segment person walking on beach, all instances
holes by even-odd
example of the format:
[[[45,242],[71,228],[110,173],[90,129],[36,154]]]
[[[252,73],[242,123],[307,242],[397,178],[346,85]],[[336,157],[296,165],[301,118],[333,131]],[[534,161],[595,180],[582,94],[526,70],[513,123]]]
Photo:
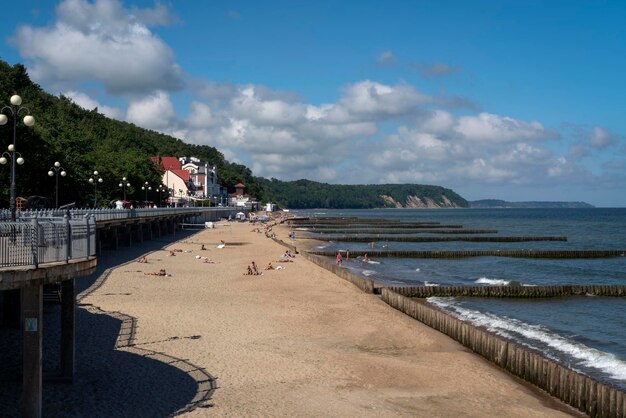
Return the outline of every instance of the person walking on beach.
[[[336,258],[337,258],[337,264],[340,268],[342,265],[342,257],[343,259],[341,252],[342,251],[338,251]]]
[[[252,270],[254,275],[260,275],[260,273],[259,272],[256,264],[255,261],[253,261],[251,262],[252,266]]]

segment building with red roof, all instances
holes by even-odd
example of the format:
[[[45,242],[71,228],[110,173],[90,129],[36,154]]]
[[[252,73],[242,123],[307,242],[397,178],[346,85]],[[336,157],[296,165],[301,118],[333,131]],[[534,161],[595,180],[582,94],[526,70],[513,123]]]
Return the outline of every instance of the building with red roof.
[[[168,189],[170,193],[170,204],[181,205],[188,203],[189,199],[197,200],[211,200],[214,204],[221,203],[226,203],[227,191],[218,183],[217,171],[216,167],[202,162],[198,159],[194,157],[151,157],[151,159],[160,169],[162,173],[162,182]]]

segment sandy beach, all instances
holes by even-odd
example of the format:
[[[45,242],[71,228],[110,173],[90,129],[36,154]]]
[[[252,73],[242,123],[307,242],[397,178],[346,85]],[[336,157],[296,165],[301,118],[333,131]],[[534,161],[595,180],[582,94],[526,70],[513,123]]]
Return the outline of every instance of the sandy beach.
[[[447,337],[390,308],[374,295],[366,294],[331,273],[297,256],[290,262],[277,263],[285,248],[255,231],[249,223],[221,223],[146,254],[147,264],[133,260],[105,271],[91,289],[80,296],[80,305],[91,317],[115,322],[107,327],[117,330],[114,341],[99,343],[83,335],[77,345],[77,361],[94,363],[77,367],[77,379],[65,401],[96,416],[110,414],[155,416],[177,414],[188,416],[369,416],[373,417],[390,416],[520,416],[571,416],[577,412],[481,359]],[[259,277],[244,274],[253,260],[261,269],[270,261],[281,270],[263,270]],[[287,227],[273,228],[279,238],[287,240]],[[146,275],[164,268],[169,276]],[[66,406],[69,415],[80,414],[76,409]],[[222,240],[227,243],[224,248],[217,248]],[[94,336],[105,334],[94,330]]]

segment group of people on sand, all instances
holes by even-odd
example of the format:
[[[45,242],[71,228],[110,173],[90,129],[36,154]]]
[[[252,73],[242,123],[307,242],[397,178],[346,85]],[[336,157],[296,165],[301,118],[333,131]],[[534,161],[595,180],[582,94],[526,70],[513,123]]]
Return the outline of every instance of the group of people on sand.
[[[262,275],[261,271],[260,273],[254,260],[253,262],[252,260],[251,265],[248,265],[247,270],[247,272],[243,275]]]
[[[165,269],[161,269],[157,272],[145,272],[144,275],[148,275],[163,276],[169,276],[171,275],[167,274]]]

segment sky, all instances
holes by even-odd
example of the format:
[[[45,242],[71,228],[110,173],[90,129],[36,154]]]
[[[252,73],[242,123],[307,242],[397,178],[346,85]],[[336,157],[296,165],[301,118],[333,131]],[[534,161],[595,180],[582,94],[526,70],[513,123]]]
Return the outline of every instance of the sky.
[[[23,0],[3,3],[0,30],[0,60],[25,65],[31,78],[50,94],[67,96],[86,109],[98,108],[105,115],[177,137],[185,142],[216,147],[230,161],[246,164],[257,176],[286,180],[307,179],[335,184],[419,183],[449,187],[468,200],[501,199],[512,201],[584,201],[600,207],[626,207],[626,1],[505,1],[395,1],[263,1]]]

